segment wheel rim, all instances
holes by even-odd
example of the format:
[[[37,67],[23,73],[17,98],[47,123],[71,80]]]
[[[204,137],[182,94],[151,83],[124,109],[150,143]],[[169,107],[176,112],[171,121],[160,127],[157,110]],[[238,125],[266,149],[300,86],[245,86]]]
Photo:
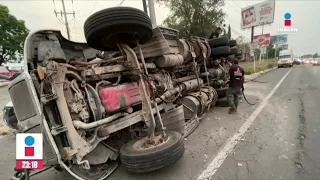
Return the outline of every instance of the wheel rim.
[[[148,138],[144,138],[140,139],[137,141],[132,145],[133,149],[138,150],[136,151],[141,151],[149,149],[152,149],[163,145],[171,139],[171,137],[167,135],[164,138],[163,135],[160,135],[158,136],[155,136],[156,141],[157,139],[159,143],[160,141],[160,143],[155,145],[155,144],[148,143]],[[162,137],[158,137],[160,136],[161,136]]]

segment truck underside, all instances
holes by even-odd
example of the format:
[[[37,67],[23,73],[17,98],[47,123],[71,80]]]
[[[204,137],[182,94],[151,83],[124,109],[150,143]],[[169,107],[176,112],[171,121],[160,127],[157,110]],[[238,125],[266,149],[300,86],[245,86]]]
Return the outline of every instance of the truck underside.
[[[49,30],[37,31],[28,37],[25,44],[25,58],[28,68],[10,84],[9,91],[18,121],[20,129],[28,133],[32,132],[43,133],[44,137],[44,161],[46,167],[54,167],[58,170],[64,169],[77,179],[104,179],[116,168],[119,161],[131,172],[139,173],[153,171],[172,164],[184,155],[184,138],[192,132],[199,124],[201,119],[210,107],[215,105],[219,97],[225,97],[226,87],[225,82],[229,65],[228,56],[237,54],[236,43],[224,37],[208,40],[204,38],[196,37],[189,39],[183,39],[179,37],[179,32],[173,29],[161,27],[152,29],[149,17],[141,11],[133,8],[120,7],[106,9],[94,14],[88,18],[85,24],[85,33],[88,44],[71,42],[63,37],[59,31]]]

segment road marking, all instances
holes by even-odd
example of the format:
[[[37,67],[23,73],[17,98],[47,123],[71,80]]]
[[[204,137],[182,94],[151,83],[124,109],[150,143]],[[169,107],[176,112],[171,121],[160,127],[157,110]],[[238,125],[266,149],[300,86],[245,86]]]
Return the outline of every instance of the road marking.
[[[217,170],[222,164],[227,157],[233,150],[238,141],[241,139],[244,134],[253,123],[261,111],[267,104],[269,100],[282,83],[289,73],[291,72],[292,68],[290,68],[290,69],[283,77],[267,96],[261,103],[254,111],[246,121],[240,128],[237,133],[235,133],[226,145],[220,151],[217,155],[212,161],[201,173],[197,180],[208,180],[215,174]]]

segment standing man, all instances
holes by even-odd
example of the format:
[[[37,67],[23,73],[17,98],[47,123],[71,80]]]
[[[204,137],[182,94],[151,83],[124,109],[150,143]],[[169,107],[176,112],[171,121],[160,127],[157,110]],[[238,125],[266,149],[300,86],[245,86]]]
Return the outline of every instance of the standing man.
[[[239,64],[239,60],[238,59],[234,59],[232,64],[228,72],[230,81],[229,82],[229,88],[227,91],[227,97],[230,108],[229,110],[229,114],[233,114],[237,112],[238,102],[239,104],[239,99],[241,95],[241,90],[244,90],[243,84],[244,82],[244,72],[243,68],[238,65]]]

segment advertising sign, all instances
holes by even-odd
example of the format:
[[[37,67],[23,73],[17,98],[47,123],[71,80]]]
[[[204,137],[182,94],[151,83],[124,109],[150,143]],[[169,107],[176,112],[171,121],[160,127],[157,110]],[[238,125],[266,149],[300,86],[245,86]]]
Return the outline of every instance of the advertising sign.
[[[276,36],[271,36],[270,38],[270,42],[271,44],[275,44],[276,42],[276,38],[277,40]]]
[[[274,16],[275,0],[268,0],[254,5],[253,6],[249,6],[241,9],[241,28],[243,29],[251,27],[256,26],[267,24],[270,24],[274,22]]]
[[[279,34],[281,35],[277,35],[276,38],[276,42],[278,45],[281,44],[287,44],[288,36],[287,34]]]
[[[288,44],[282,44],[278,46],[280,47],[278,48],[281,48],[283,50],[288,50]]]
[[[257,35],[253,37],[253,41],[259,45],[259,46],[264,45],[269,45],[270,43],[270,34],[264,34],[260,35]]]

